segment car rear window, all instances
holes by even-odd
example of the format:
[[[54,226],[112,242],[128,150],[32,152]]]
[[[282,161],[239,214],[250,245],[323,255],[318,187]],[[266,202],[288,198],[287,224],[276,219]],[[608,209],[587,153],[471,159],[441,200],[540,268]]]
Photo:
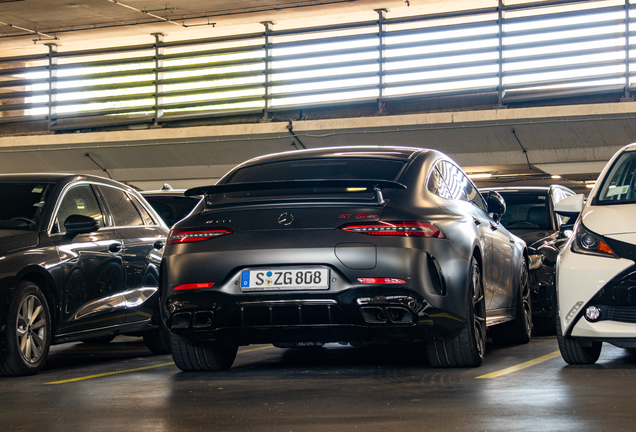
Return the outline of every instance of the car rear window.
[[[324,179],[362,179],[395,180],[404,165],[403,161],[375,158],[354,158],[344,157],[342,158],[328,158],[301,160],[283,161],[245,167],[238,170],[229,177],[224,183],[234,183],[295,180]]]

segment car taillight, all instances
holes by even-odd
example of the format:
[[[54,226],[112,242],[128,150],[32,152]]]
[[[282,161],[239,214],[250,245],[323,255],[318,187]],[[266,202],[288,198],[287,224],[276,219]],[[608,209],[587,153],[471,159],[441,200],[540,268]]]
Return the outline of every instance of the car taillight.
[[[407,282],[406,281],[402,279],[392,278],[357,278],[358,282],[365,284],[404,284]]]
[[[199,289],[209,288],[213,286],[215,282],[209,282],[205,283],[194,283],[184,284],[178,285],[173,288],[176,290]]]
[[[412,236],[427,237],[445,239],[446,237],[440,229],[432,223],[422,222],[396,222],[392,223],[386,222],[377,222],[373,223],[341,226],[339,229],[346,231],[370,235],[381,236]]]
[[[167,242],[167,244],[173,244],[202,241],[226,235],[233,233],[233,231],[228,229],[216,229],[214,230],[172,230],[169,235]]]

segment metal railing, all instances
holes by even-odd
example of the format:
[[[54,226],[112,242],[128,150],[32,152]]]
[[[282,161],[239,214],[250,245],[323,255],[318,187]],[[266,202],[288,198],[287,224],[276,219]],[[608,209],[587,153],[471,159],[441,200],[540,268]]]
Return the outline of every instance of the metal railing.
[[[507,6],[499,0],[499,6],[451,13],[391,19],[386,10],[379,10],[376,21],[279,31],[269,22],[263,22],[264,32],[196,40],[164,42],[161,34],[154,34],[155,43],[93,50],[59,52],[56,45],[48,44],[48,53],[0,59],[0,123],[47,120],[51,130],[103,125],[160,124],[182,119],[259,114],[266,120],[277,111],[338,104],[375,103],[380,113],[386,102],[449,95],[496,94],[498,106],[529,101],[541,101],[586,94],[619,94],[622,100],[632,100],[633,70],[634,0],[554,1]]]

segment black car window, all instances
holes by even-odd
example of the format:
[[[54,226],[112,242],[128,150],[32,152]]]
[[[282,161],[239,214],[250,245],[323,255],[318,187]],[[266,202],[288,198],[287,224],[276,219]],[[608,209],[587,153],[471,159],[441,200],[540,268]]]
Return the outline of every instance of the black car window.
[[[71,215],[84,215],[92,218],[99,222],[99,228],[104,227],[104,218],[103,214],[91,185],[87,184],[83,184],[74,186],[67,190],[63,197],[54,220],[54,224],[52,229],[52,233],[65,233],[64,221]]]
[[[53,187],[53,184],[47,183],[0,183],[0,202],[4,204],[0,206],[0,229],[16,229],[25,230],[34,229],[39,218],[47,198],[48,194]]]
[[[515,229],[552,229],[548,204],[548,198],[547,194],[538,192],[532,193],[509,193],[499,191],[506,203],[506,212],[502,217],[501,222],[506,228]]]
[[[141,214],[143,219],[147,225],[156,225],[156,223],[152,217],[143,206],[136,197],[133,196],[132,198],[138,210]]]
[[[141,217],[141,216],[131,201],[129,196],[122,190],[106,186],[100,186],[100,190],[104,196],[110,209],[116,226],[143,226],[144,222]]]
[[[190,213],[200,200],[200,198],[190,197],[158,196],[144,195],[147,201],[154,209],[169,227],[182,219]]]
[[[231,183],[318,179],[362,179],[395,180],[403,167],[405,162],[391,159],[339,157],[341,158],[326,158],[299,160],[290,160],[250,166],[238,169],[224,183]]]

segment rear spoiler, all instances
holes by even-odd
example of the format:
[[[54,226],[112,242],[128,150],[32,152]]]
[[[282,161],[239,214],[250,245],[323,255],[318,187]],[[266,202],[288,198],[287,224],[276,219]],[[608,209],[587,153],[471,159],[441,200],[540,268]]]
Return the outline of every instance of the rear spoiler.
[[[184,196],[207,195],[222,193],[241,192],[267,190],[286,189],[315,188],[358,188],[362,187],[372,189],[375,193],[378,204],[383,204],[384,200],[382,196],[381,189],[407,189],[405,185],[394,181],[366,179],[337,179],[333,180],[317,179],[310,180],[296,180],[274,181],[239,183],[231,183],[216,185],[197,187],[186,190]]]

